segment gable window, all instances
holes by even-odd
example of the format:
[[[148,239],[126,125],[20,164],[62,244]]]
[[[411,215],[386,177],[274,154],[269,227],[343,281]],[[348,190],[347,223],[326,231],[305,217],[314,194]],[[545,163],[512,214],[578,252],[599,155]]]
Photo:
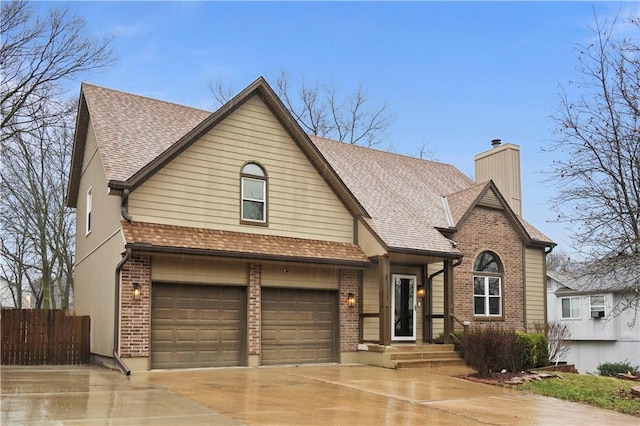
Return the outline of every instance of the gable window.
[[[247,163],[242,167],[241,184],[241,220],[256,223],[266,223],[267,209],[267,177],[266,173],[262,167],[255,163]]]
[[[561,300],[561,319],[580,319],[581,315],[580,308],[580,297],[562,297]]]
[[[594,295],[590,297],[590,306],[591,318],[601,318],[605,317],[605,299],[604,295]]]
[[[474,315],[479,316],[502,316],[502,268],[500,260],[497,255],[488,251],[484,251],[476,259],[474,263],[474,274],[473,278],[474,294]]]
[[[91,232],[92,226],[92,187],[91,187],[87,190],[86,197],[86,216],[85,220],[86,224],[86,235],[87,235]]]

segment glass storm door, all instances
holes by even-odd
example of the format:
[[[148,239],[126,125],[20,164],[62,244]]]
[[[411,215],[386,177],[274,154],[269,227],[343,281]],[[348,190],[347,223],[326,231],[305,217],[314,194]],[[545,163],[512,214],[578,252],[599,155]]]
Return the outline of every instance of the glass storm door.
[[[416,340],[416,301],[415,297],[416,291],[416,276],[408,275],[392,275],[392,286],[391,299],[392,313],[391,317],[392,321],[392,340],[401,341],[412,341]]]

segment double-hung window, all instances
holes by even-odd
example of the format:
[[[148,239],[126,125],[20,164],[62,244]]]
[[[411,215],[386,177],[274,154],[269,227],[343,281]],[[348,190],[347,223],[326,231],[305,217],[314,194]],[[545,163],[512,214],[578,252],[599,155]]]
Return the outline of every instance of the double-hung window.
[[[474,297],[474,315],[479,316],[502,316],[502,269],[500,260],[497,255],[488,251],[484,251],[476,259],[474,263],[473,291]]]
[[[581,300],[580,297],[562,297],[561,300],[561,319],[580,319],[581,315],[580,304]]]
[[[251,223],[262,224],[267,224],[267,176],[263,168],[259,165],[255,163],[246,163],[242,169],[241,182],[241,220]]]

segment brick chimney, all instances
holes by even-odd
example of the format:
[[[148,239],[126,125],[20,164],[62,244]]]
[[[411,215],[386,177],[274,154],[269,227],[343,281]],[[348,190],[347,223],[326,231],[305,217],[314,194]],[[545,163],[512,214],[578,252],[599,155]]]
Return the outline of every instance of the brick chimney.
[[[522,201],[520,159],[520,150],[519,146],[508,143],[503,145],[501,139],[495,139],[491,141],[492,148],[475,156],[475,175],[476,183],[485,182],[489,180],[493,180],[500,192],[504,197],[511,208],[518,216],[522,216]]]

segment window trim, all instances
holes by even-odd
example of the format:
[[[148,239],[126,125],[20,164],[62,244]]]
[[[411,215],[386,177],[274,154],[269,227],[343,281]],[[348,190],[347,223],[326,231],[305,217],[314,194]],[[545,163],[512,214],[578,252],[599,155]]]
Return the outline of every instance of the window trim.
[[[476,318],[482,318],[489,320],[504,319],[504,268],[500,257],[494,252],[490,250],[483,250],[474,259],[472,267],[472,304],[473,316]],[[491,254],[495,259],[500,272],[497,273],[493,272],[476,271],[475,268],[477,259],[485,253]],[[497,277],[499,284],[499,296],[489,294],[489,279]],[[490,314],[490,299],[495,297],[499,298],[499,314]],[[484,295],[475,295],[475,282],[476,278],[481,278],[484,282]],[[484,301],[484,305],[485,313],[476,314],[475,305],[476,297],[482,297]]]
[[[563,320],[580,320],[582,314],[581,297],[577,296],[566,296],[560,298],[560,318]],[[563,307],[563,300],[570,300],[569,305],[569,311],[570,317],[564,317]],[[578,317],[571,316],[573,311],[572,306],[572,300],[576,301],[578,308]]]
[[[92,229],[93,220],[92,209],[93,201],[92,190],[92,186],[88,188],[86,193],[85,216],[85,236],[87,236],[91,233]]]
[[[606,296],[603,294],[595,294],[589,296],[589,305],[590,319],[593,319],[606,318],[607,314],[606,303]],[[597,298],[595,297],[601,297],[602,299],[602,304],[600,305],[596,305],[596,307],[602,306],[601,307],[603,308],[594,310],[594,306],[592,302],[593,298]],[[595,317],[593,316],[593,312],[601,312],[599,311],[603,312],[602,316]]]
[[[255,226],[268,226],[268,176],[264,167],[259,163],[255,161],[248,161],[242,165],[241,169],[240,178],[240,223]],[[260,202],[263,204],[263,220],[244,218],[244,201],[245,201]],[[244,193],[245,181],[262,182],[263,200],[252,199],[244,197]],[[251,173],[246,173],[245,168],[250,165],[258,166],[263,174],[262,176]]]

